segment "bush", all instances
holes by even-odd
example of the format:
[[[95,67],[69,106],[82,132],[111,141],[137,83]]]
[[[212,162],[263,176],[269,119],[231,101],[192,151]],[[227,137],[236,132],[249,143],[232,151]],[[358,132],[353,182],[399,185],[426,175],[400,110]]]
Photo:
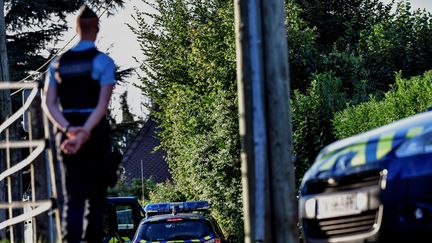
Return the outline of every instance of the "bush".
[[[319,151],[326,145],[334,140],[331,128],[331,120],[335,112],[343,109],[347,101],[342,85],[342,81],[331,73],[318,74],[314,75],[314,78],[310,87],[304,95],[299,91],[295,91],[292,100],[292,110],[294,137],[294,152],[297,158],[296,163],[296,174],[297,182],[300,182],[304,173],[314,160]]]
[[[108,192],[108,196],[118,197],[125,196],[134,196],[141,199],[143,194],[142,189],[143,189],[142,180],[138,178],[134,178],[129,186],[124,180],[120,180],[115,187],[111,188],[109,188]],[[144,182],[144,196],[147,200],[150,196],[150,193],[155,190],[155,189],[157,185],[152,179],[145,179]]]
[[[167,181],[168,182],[160,183],[156,184],[152,191],[150,191],[150,193],[149,197],[150,203],[169,202],[179,202],[186,201],[186,197],[180,192],[174,183]]]
[[[432,71],[427,71],[421,76],[416,76],[409,79],[403,79],[400,72],[396,76],[396,82],[390,91],[386,93],[384,99],[379,101],[372,96],[369,101],[356,106],[351,106],[340,112],[336,113],[333,123],[335,130],[335,136],[339,139],[351,136],[392,122],[427,110],[432,104]]]
[[[166,0],[156,0],[153,6],[158,14],[146,13],[137,14],[140,28],[135,31],[142,43],[143,52],[147,58],[142,67],[145,74],[142,85],[143,92],[151,99],[153,105],[152,110],[162,129],[158,135],[161,140],[161,146],[166,152],[166,158],[175,183],[175,188],[167,184],[162,187],[162,191],[153,194],[153,200],[178,199],[174,197],[179,192],[188,200],[208,200],[212,206],[212,212],[227,235],[235,235],[241,238],[243,234],[241,177],[239,160],[240,156],[240,141],[238,127],[234,28],[233,1],[204,0],[200,1]],[[150,26],[145,18],[149,15],[155,21]],[[167,192],[166,196],[161,194]]]

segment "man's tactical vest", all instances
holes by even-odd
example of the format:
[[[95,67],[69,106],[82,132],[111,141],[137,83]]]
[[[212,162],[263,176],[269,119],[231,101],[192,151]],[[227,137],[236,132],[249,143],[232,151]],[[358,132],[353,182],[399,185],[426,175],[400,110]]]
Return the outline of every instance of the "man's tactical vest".
[[[70,50],[66,52],[59,58],[58,65],[56,69],[57,90],[61,105],[63,110],[70,109],[82,109],[95,108],[98,102],[99,97],[100,85],[99,81],[93,79],[91,75],[93,68],[93,60],[100,52],[95,48],[84,50],[85,51],[72,51]]]

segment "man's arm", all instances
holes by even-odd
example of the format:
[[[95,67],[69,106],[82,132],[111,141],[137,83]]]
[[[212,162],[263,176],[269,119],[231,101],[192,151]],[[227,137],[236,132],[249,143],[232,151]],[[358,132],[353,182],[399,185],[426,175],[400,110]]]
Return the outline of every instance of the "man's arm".
[[[101,120],[106,114],[114,86],[114,84],[105,84],[101,86],[100,90],[99,99],[97,105],[95,109],[87,119],[83,127],[85,131],[91,132],[91,131]]]
[[[70,124],[63,115],[59,108],[58,103],[57,91],[57,87],[53,86],[54,85],[49,85],[49,81],[45,85],[45,90],[42,103],[42,107],[47,115],[48,117],[54,125],[62,131],[65,132],[66,128],[71,125]]]

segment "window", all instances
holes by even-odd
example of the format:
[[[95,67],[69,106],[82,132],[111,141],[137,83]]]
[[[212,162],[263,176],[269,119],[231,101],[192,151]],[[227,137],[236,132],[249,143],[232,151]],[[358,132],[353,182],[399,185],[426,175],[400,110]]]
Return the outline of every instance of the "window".
[[[196,239],[208,236],[212,233],[211,226],[207,221],[202,219],[198,220],[194,220],[179,218],[175,218],[162,221],[145,223],[141,228],[140,233],[141,239],[148,241],[158,241],[179,240]]]
[[[127,206],[117,206],[116,208],[118,231],[124,230],[133,229],[134,227],[133,214],[132,209],[129,205]]]

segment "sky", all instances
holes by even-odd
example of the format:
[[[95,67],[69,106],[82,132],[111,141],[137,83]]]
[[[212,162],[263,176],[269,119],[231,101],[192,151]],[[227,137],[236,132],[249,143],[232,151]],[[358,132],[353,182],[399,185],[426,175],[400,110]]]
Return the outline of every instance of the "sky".
[[[101,18],[101,23],[99,37],[97,44],[98,47],[102,50],[108,49],[109,54],[120,68],[120,70],[131,67],[138,68],[140,64],[136,62],[134,58],[138,60],[143,60],[144,58],[135,34],[130,29],[126,24],[126,23],[134,27],[138,27],[135,21],[132,17],[135,13],[134,7],[142,11],[146,6],[142,1],[138,0],[126,1],[126,8],[118,11],[114,16],[106,17],[106,15]],[[136,115],[140,118],[144,118],[148,112],[142,105],[144,98],[140,90],[130,83],[137,83],[137,76],[133,76],[127,80],[130,84],[125,87],[118,87],[114,92],[114,99],[127,88],[128,94],[128,101],[132,114]],[[115,106],[120,104],[117,102],[113,102],[114,107]]]

